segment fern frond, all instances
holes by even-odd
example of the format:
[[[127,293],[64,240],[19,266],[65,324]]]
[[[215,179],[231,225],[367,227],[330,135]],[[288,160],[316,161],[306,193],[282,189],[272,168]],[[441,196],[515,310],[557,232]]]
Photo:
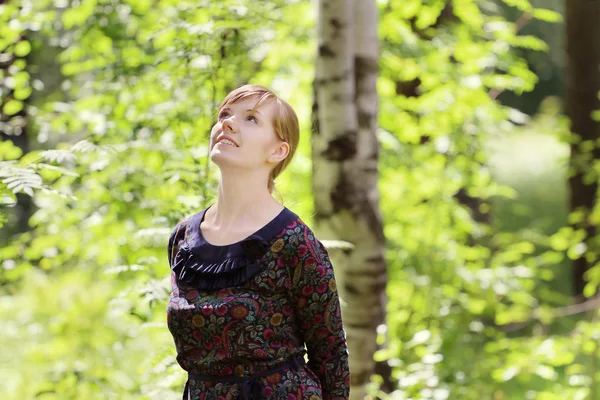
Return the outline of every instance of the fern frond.
[[[69,193],[65,193],[51,188],[47,186],[44,186],[39,189],[44,193],[57,195],[62,198],[74,200],[78,200],[79,199],[75,196]]]
[[[64,175],[72,176],[74,177],[78,177],[81,175],[77,173],[64,168],[59,167],[43,163],[39,163],[35,165],[38,167],[48,169],[59,172]]]
[[[44,158],[45,161],[62,163],[65,162],[71,162],[75,161],[77,157],[76,154],[69,150],[60,150],[53,149],[49,150],[46,150],[40,153],[40,156]]]
[[[24,192],[33,197],[33,189],[40,189],[43,185],[43,179],[38,175],[34,169],[30,168],[17,167],[15,163],[7,162],[2,162],[0,165],[0,178],[5,178],[1,181],[8,189],[12,189],[13,193]]]
[[[113,153],[113,154],[117,152],[115,146],[109,144],[103,145],[97,145],[89,141],[84,139],[74,144],[70,149],[74,152],[88,153],[93,152],[104,152]]]
[[[77,198],[71,195],[48,187],[44,185],[42,177],[36,172],[34,168],[44,168],[53,169],[64,174],[78,176],[76,173],[57,167],[45,164],[33,164],[29,167],[21,167],[17,166],[17,161],[13,160],[9,161],[4,161],[0,162],[0,178],[3,178],[0,185],[0,191],[4,189],[12,190],[12,193],[24,192],[30,196],[34,195],[34,189],[40,190],[46,193],[58,195],[64,198],[69,198],[73,200],[77,200]]]

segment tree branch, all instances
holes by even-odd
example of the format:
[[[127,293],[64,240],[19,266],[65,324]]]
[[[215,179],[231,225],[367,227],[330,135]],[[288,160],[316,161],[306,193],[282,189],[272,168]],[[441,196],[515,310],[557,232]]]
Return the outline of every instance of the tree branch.
[[[556,318],[574,315],[600,308],[600,295],[585,302],[568,306],[556,308],[551,311],[551,317]],[[531,318],[526,321],[502,326],[504,332],[513,332],[522,329],[531,323],[531,322],[539,320],[541,316],[539,309],[534,309]]]

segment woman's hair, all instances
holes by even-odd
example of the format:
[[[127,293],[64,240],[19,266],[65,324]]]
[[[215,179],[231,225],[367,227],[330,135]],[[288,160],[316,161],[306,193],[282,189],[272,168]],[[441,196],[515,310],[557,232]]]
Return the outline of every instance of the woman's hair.
[[[268,184],[269,193],[273,191],[275,187],[274,181],[291,162],[299,143],[299,125],[297,115],[290,105],[266,87],[254,84],[247,84],[231,91],[224,99],[219,107],[219,111],[223,108],[227,106],[249,98],[258,98],[258,101],[253,109],[253,111],[260,107],[264,103],[275,102],[275,111],[272,123],[275,132],[280,139],[288,143],[290,148],[289,153],[286,158],[277,164],[270,173]]]

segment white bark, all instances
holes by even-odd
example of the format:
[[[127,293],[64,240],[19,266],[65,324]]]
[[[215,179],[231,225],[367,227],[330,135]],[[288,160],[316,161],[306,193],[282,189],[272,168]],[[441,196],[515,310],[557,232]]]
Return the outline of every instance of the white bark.
[[[354,102],[354,79],[353,56],[351,24],[352,18],[352,8],[350,0],[319,0],[318,27],[318,53],[315,72],[317,89],[318,119],[321,132],[326,132],[322,140],[313,140],[313,153],[319,157],[319,162],[314,165],[314,175],[319,177],[314,183],[316,202],[321,207],[320,212],[327,215],[332,213],[332,206],[327,199],[330,195],[331,187],[336,183],[343,171],[343,165],[339,162],[340,152],[345,146],[336,146],[331,143],[336,139],[340,142],[355,141],[357,123],[356,110]],[[325,158],[318,156],[328,154]]]
[[[378,150],[376,137],[378,104],[376,89],[378,49],[377,40],[377,12],[375,0],[319,0],[318,28],[319,46],[316,68],[315,91],[316,131],[313,136],[313,184],[316,210],[315,229],[320,237],[351,242],[356,247],[348,254],[338,251],[331,251],[343,307],[342,311],[350,353],[351,399],[364,399],[366,386],[374,369],[373,355],[376,348],[376,327],[384,321],[386,271],[383,254],[385,245],[377,186],[377,160]]]

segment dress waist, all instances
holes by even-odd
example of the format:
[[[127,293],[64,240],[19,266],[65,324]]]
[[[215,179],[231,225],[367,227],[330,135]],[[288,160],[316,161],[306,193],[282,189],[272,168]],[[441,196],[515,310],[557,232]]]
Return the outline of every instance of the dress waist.
[[[206,376],[188,372],[188,378],[197,381],[209,381],[222,382],[241,383],[241,392],[243,400],[262,399],[263,397],[262,388],[257,378],[267,376],[276,372],[282,371],[288,368],[298,367],[306,363],[303,355],[292,359],[266,371],[254,374],[246,377],[238,376]],[[184,399],[187,400],[188,385],[186,384],[184,395]]]

